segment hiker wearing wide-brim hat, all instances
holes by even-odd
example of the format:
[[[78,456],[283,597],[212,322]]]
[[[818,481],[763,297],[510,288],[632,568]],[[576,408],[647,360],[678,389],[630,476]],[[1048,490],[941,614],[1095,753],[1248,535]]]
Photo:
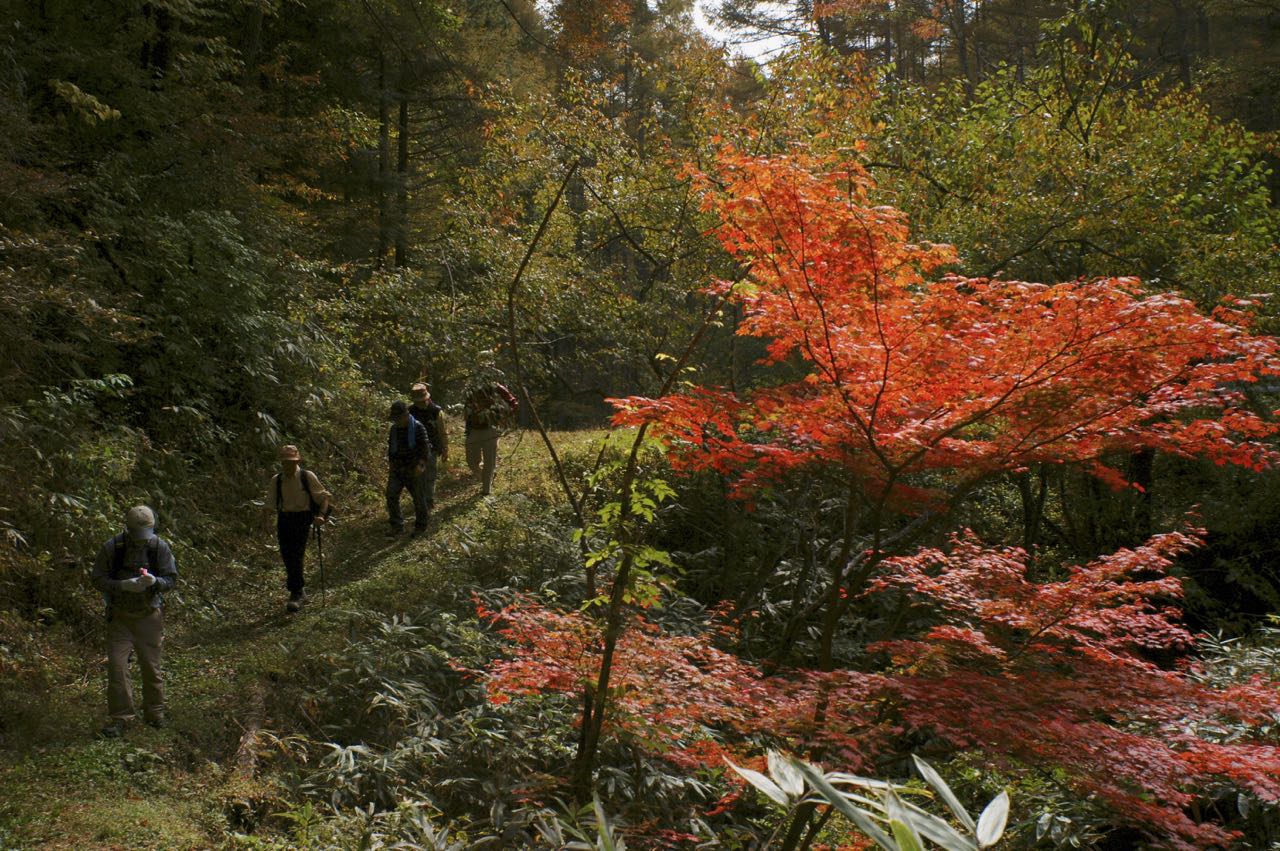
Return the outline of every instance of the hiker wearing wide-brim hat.
[[[411,416],[425,427],[432,449],[431,457],[427,459],[424,473],[421,480],[425,500],[429,510],[434,509],[434,493],[438,472],[438,465],[447,465],[448,455],[448,439],[446,417],[441,406],[432,398],[429,385],[424,382],[420,382],[413,385],[411,389],[412,402],[408,409]]]
[[[425,534],[429,525],[430,509],[425,497],[423,479],[427,472],[427,467],[433,456],[432,446],[425,425],[414,418],[405,402],[397,400],[389,407],[388,418],[391,422],[387,444],[388,474],[386,498],[390,534],[397,535],[403,531],[404,521],[400,505],[400,494],[407,489],[413,500],[415,516],[414,535]]]
[[[106,737],[118,737],[136,716],[129,670],[129,658],[131,651],[137,656],[143,679],[143,715],[148,724],[159,727],[166,723],[161,652],[163,637],[163,594],[174,587],[177,577],[176,564],[168,543],[154,533],[155,513],[148,506],[140,505],[129,509],[125,516],[125,530],[108,540],[98,552],[92,574],[93,585],[102,592],[107,605],[107,688],[108,722],[101,732]]]
[[[331,509],[331,495],[322,485],[314,472],[302,466],[302,456],[297,446],[290,444],[281,447],[278,453],[281,470],[271,479],[265,505],[275,507],[277,538],[280,554],[286,570],[286,588],[290,595],[285,607],[290,611],[297,611],[306,601],[304,567],[306,546],[311,528],[320,526],[327,522]]]

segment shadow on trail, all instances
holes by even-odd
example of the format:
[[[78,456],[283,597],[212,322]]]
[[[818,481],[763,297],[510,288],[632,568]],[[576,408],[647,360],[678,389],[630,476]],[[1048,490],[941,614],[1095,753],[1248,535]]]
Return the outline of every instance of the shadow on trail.
[[[284,583],[285,571],[277,550],[272,547],[253,560],[254,578],[249,586],[233,590],[220,605],[224,618],[218,623],[190,624],[183,644],[237,644],[262,637],[283,629],[337,589],[366,577],[374,567],[392,553],[406,546],[412,539],[406,534],[394,538],[386,536],[386,519],[369,515],[363,515],[344,521],[337,521],[322,530],[324,583],[322,596],[320,547],[314,534],[308,540],[305,563],[305,577],[308,602],[300,612],[288,612],[285,607],[288,596]]]
[[[325,594],[321,592],[320,548],[314,533],[308,540],[305,564],[306,588],[309,600],[300,612],[286,612],[285,571],[272,537],[251,560],[252,576],[238,587],[227,588],[219,606],[223,618],[219,621],[187,624],[178,643],[193,646],[237,644],[263,638],[284,629],[322,602],[332,605],[333,592],[362,579],[389,556],[425,539],[412,537],[408,532],[389,537],[385,511],[367,505],[360,513],[344,516],[322,529]],[[465,474],[444,477],[438,482],[436,506],[426,540],[435,538],[482,501],[477,480]]]

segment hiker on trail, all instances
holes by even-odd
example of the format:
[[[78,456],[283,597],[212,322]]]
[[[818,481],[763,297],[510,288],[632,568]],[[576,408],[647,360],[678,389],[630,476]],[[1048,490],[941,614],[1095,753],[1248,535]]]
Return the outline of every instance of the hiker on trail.
[[[426,533],[430,517],[430,510],[425,497],[423,479],[427,472],[428,463],[432,460],[432,445],[425,425],[414,418],[405,402],[398,400],[392,403],[389,414],[392,424],[389,430],[387,455],[389,468],[386,499],[391,535],[403,533],[404,523],[400,505],[400,493],[407,488],[413,500],[415,516],[414,536]]]
[[[447,463],[448,449],[448,439],[445,418],[441,406],[432,400],[429,387],[426,383],[416,383],[411,390],[413,401],[408,410],[413,418],[425,426],[432,449],[431,457],[426,461],[426,470],[422,478],[423,494],[429,512],[434,508],[434,493],[437,476],[437,462],[442,465]]]
[[[109,539],[98,552],[91,575],[94,587],[102,592],[106,602],[107,706],[108,721],[101,731],[104,737],[118,737],[136,717],[129,667],[130,650],[137,655],[143,678],[143,715],[146,723],[157,728],[166,725],[161,654],[163,631],[163,592],[173,589],[177,578],[176,564],[169,544],[154,533],[155,514],[148,506],[140,505],[128,510],[125,516],[125,530]]]
[[[284,445],[279,452],[281,471],[271,478],[265,505],[275,507],[277,536],[280,554],[286,570],[286,588],[290,595],[285,608],[292,613],[298,611],[306,601],[304,570],[305,550],[312,527],[320,527],[327,522],[331,511],[330,494],[321,484],[314,472],[303,467],[300,451],[296,445]]]
[[[518,401],[511,392],[494,378],[483,378],[469,389],[464,405],[465,421],[465,443],[467,463],[473,474],[481,479],[481,496],[490,494],[496,468],[498,439],[519,408]]]

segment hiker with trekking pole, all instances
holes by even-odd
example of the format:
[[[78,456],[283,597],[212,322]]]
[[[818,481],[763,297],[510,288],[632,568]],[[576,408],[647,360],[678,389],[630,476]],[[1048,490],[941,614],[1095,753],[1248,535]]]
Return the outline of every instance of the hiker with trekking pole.
[[[290,612],[297,612],[306,603],[304,568],[305,552],[309,536],[314,527],[321,558],[322,584],[323,589],[323,555],[320,545],[321,528],[329,520],[331,495],[321,484],[314,472],[302,466],[302,457],[296,445],[284,445],[278,454],[282,470],[271,479],[266,504],[275,506],[277,537],[280,554],[286,570],[286,587],[289,593],[286,609]]]

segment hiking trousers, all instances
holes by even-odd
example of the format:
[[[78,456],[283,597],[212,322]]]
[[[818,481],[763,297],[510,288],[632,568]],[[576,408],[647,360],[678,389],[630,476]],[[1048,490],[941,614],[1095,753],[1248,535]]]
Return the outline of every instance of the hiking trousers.
[[[162,608],[155,608],[149,615],[133,615],[114,612],[107,625],[108,715],[111,720],[132,721],[136,716],[129,665],[129,650],[135,651],[141,669],[143,686],[143,710],[146,718],[154,719],[164,714],[163,675],[161,665],[163,622]]]
[[[422,492],[422,497],[430,511],[434,506],[434,495],[437,477],[437,456],[433,454],[425,463],[426,470],[422,475],[415,477]]]
[[[286,571],[286,588],[291,593],[299,593],[303,591],[305,582],[304,575],[305,552],[312,524],[313,516],[310,511],[292,511],[290,512],[277,512],[277,535],[280,552]]]
[[[501,428],[493,427],[474,428],[465,435],[465,446],[467,463],[473,474],[481,478],[481,493],[489,495],[496,470],[498,437],[502,434]]]
[[[389,522],[392,530],[401,531],[404,527],[404,519],[401,511],[400,498],[402,491],[408,490],[413,500],[415,519],[415,530],[425,532],[429,524],[430,512],[422,480],[426,476],[417,474],[413,468],[399,469],[392,467],[389,472],[386,493],[386,503]]]

